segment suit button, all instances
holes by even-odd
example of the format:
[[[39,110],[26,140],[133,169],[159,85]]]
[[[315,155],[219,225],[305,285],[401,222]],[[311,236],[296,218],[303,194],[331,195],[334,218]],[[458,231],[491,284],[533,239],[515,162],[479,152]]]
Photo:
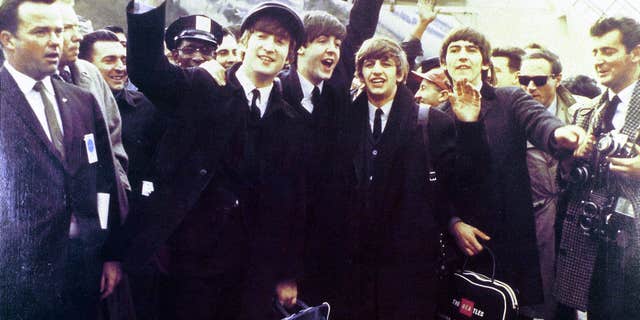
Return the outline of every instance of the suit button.
[[[202,176],[204,176],[209,172],[205,169],[201,169],[199,172],[199,174]]]
[[[373,150],[372,153],[373,156],[377,156],[378,154],[378,150]]]

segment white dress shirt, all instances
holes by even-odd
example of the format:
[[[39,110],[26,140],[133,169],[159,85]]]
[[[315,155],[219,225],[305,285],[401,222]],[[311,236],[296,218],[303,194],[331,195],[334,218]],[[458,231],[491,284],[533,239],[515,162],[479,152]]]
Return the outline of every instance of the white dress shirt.
[[[18,71],[7,62],[6,60],[3,65],[16,82],[20,90],[24,95],[49,140],[52,141],[50,132],[45,112],[45,107],[40,93],[33,88],[38,81]],[[48,76],[41,80],[45,88],[45,94],[53,105],[55,110],[56,118],[61,131],[64,135],[64,129],[62,123],[61,117],[54,90],[51,82],[51,78]]]
[[[253,89],[257,89],[260,95],[256,102],[256,104],[260,111],[260,118],[265,114],[267,106],[273,86],[273,82],[269,85],[265,87],[261,88],[257,88],[247,76],[243,72],[239,72],[244,69],[242,67],[236,71],[236,77],[244,91],[244,92],[249,103],[249,107],[251,106],[251,102],[253,98]]]
[[[616,130],[621,130],[624,125],[627,112],[628,108],[633,92],[636,82],[634,82],[628,86],[624,89],[620,91],[617,95],[621,102],[618,105],[615,113],[612,120],[613,125]],[[609,102],[616,94],[609,89],[608,90],[608,94]]]
[[[393,99],[379,108],[382,109],[383,113],[381,116],[381,133],[383,133],[388,119],[389,113],[393,103]],[[368,102],[370,130],[373,132],[374,123],[376,110],[379,109],[370,102]]]
[[[303,95],[301,102],[301,104],[309,113],[313,113],[314,106],[312,102],[312,92],[315,86],[298,72],[298,76],[300,80],[301,87]],[[318,86],[320,94],[322,93],[324,81],[321,81]]]

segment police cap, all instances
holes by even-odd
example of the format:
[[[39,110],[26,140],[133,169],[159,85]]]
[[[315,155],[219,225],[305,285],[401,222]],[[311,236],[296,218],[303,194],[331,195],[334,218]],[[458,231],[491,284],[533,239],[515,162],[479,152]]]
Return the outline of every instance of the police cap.
[[[204,15],[188,15],[179,18],[168,27],[165,33],[165,42],[169,50],[176,49],[180,40],[186,39],[193,40],[198,40],[212,44],[215,48],[222,42],[223,34],[223,30],[222,26],[210,18]]]

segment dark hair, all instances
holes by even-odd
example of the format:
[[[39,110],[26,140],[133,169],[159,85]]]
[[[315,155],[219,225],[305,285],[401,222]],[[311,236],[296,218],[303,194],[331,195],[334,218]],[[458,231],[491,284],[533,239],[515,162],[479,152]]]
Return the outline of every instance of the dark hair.
[[[597,85],[596,80],[585,75],[578,75],[576,76],[567,78],[561,81],[561,85],[568,89],[572,94],[581,95],[592,99],[601,94],[601,89]]]
[[[94,44],[99,41],[116,42],[120,43],[120,41],[115,33],[109,30],[101,29],[85,35],[80,42],[79,53],[78,57],[85,60],[90,61],[92,60],[94,49]]]
[[[110,31],[117,34],[117,33],[121,33],[125,34],[125,32],[123,28],[119,26],[115,25],[110,25],[105,27],[102,29]]]
[[[611,17],[607,18],[603,18],[597,21],[590,29],[590,35],[593,37],[600,37],[609,32],[616,30],[620,31],[622,37],[622,41],[628,54],[635,46],[640,45],[640,23],[632,18],[624,17]]]
[[[235,25],[230,25],[225,28],[225,30],[226,30],[232,34],[236,39],[240,39],[242,35],[241,30],[241,26],[238,24],[233,24]]]
[[[379,36],[375,36],[365,41],[364,41],[361,47],[356,54],[355,60],[356,64],[356,76],[361,79],[363,76],[362,72],[364,61],[368,59],[390,59],[394,61],[396,65],[396,73],[398,77],[406,81],[408,73],[408,63],[406,55],[404,51],[398,43],[391,39]]]
[[[533,42],[523,46],[524,50],[543,50],[546,48],[539,43]]]
[[[469,27],[465,27],[452,30],[443,41],[440,52],[440,56],[441,64],[446,64],[446,58],[448,46],[453,42],[462,40],[471,42],[479,47],[482,57],[482,64],[490,66],[489,70],[482,70],[481,73],[482,81],[487,81],[489,73],[493,74],[493,67],[490,60],[491,45],[487,38],[481,32]],[[450,77],[447,70],[448,77]]]
[[[525,51],[523,49],[516,47],[501,47],[495,48],[492,52],[492,57],[503,57],[507,58],[508,62],[508,66],[511,72],[515,72],[520,70],[522,61],[522,57],[525,55]]]
[[[543,59],[550,63],[551,67],[551,73],[554,75],[558,75],[562,73],[562,66],[560,62],[559,57],[548,49],[539,49],[528,54],[523,57],[523,60],[539,59]]]
[[[4,0],[0,5],[0,31],[5,30],[15,34],[17,32],[18,24],[18,7],[22,4],[28,2],[49,4],[53,4],[56,0]]]
[[[296,40],[290,31],[286,27],[281,20],[271,16],[263,15],[258,19],[247,29],[245,31],[239,41],[246,46],[248,40],[251,33],[258,31],[264,32],[275,35],[279,37],[287,38],[290,40],[288,56],[288,61],[293,61],[297,47]]]
[[[308,11],[303,18],[303,23],[306,35],[306,43],[309,43],[321,36],[334,36],[342,41],[346,35],[346,28],[335,16],[323,11]]]

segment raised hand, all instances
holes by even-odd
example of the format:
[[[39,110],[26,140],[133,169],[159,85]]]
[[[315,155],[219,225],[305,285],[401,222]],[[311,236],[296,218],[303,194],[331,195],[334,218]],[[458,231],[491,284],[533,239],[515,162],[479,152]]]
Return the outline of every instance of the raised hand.
[[[419,18],[421,23],[429,24],[431,22],[436,19],[438,13],[439,13],[440,9],[435,9],[436,4],[436,0],[417,0],[417,9]]]
[[[453,112],[458,120],[464,122],[476,122],[479,117],[481,106],[481,95],[479,91],[471,85],[471,83],[466,79],[455,82],[455,91],[449,96],[449,100],[452,106]]]

